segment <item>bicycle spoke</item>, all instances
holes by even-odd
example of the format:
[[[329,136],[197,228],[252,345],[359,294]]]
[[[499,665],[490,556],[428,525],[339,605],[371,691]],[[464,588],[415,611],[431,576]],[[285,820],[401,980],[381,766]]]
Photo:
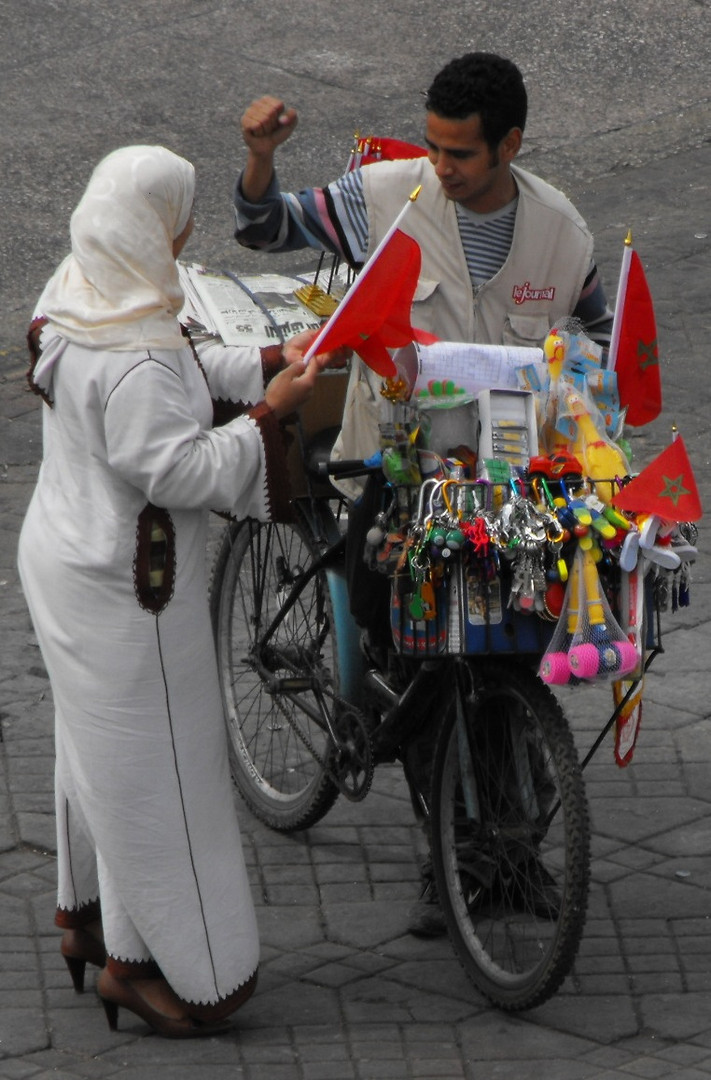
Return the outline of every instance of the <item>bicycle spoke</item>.
[[[588,817],[582,778],[570,731],[554,697],[532,674],[491,669],[483,687],[467,696],[460,685],[458,709],[450,708],[439,739],[433,775],[433,862],[439,892],[455,948],[469,976],[491,1000],[507,1009],[529,1008],[553,994],[572,964],[584,923],[589,867]],[[560,810],[552,816],[551,809],[557,802]]]
[[[215,563],[220,579],[213,587],[213,612],[233,776],[252,809],[275,827],[304,827],[304,823],[321,815],[338,795],[328,777],[328,763],[334,746],[328,732],[338,677],[330,607],[325,574],[304,575],[318,556],[305,531],[299,527],[248,522],[232,530],[230,551]]]

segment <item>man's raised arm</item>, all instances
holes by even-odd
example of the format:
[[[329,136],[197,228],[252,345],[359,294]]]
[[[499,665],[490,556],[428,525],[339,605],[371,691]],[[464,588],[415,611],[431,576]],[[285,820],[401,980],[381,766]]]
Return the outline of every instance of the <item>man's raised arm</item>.
[[[256,203],[262,200],[270,184],[274,171],[274,155],[276,148],[288,139],[296,127],[298,120],[296,109],[286,107],[282,100],[269,96],[265,96],[252,102],[241,116],[241,128],[243,139],[248,149],[247,161],[241,179],[241,194],[246,201]]]

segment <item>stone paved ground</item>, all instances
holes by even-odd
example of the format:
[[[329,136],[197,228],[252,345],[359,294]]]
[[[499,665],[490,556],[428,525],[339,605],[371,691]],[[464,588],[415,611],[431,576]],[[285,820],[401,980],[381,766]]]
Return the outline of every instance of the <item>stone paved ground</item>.
[[[204,153],[210,178],[231,172],[227,116],[246,95],[269,88],[266,74],[309,103],[325,133],[319,159],[334,153],[357,105],[387,119],[389,131],[416,138],[411,57],[423,64],[423,31],[439,63],[472,42],[469,19],[478,18],[482,43],[528,60],[541,88],[558,86],[545,49],[565,76],[560,100],[538,93],[529,164],[565,186],[595,231],[599,261],[613,294],[622,238],[631,224],[655,297],[663,359],[664,416],[633,439],[637,464],[645,464],[666,442],[673,422],[685,438],[705,505],[711,506],[708,367],[711,209],[708,83],[707,4],[682,3],[666,20],[661,4],[599,5],[590,24],[564,4],[512,16],[483,2],[455,4],[435,27],[425,5],[396,6],[401,32],[387,64],[367,21],[372,4],[323,9],[317,35],[310,34],[296,2],[290,35],[278,36],[288,5],[274,4],[259,35],[256,5],[154,1],[125,12],[102,1],[68,7],[0,2],[7,48],[3,99],[10,109],[3,170],[6,217],[0,238],[8,328],[0,359],[0,1077],[14,1080],[209,1079],[280,1080],[381,1080],[403,1077],[485,1080],[619,1080],[632,1077],[695,1080],[711,1076],[711,891],[709,563],[703,523],[690,607],[666,618],[665,649],[649,673],[641,738],[630,768],[617,770],[607,741],[586,772],[593,824],[593,874],[588,922],[574,972],[550,1003],[518,1017],[495,1011],[469,986],[446,941],[421,942],[405,934],[405,916],[417,884],[417,834],[398,769],[382,766],[363,805],[338,804],[319,826],[290,839],[270,832],[240,809],[264,948],[259,991],[240,1014],[235,1036],[183,1045],[160,1040],[122,1013],[119,1034],[109,1033],[94,993],[75,997],[59,954],[54,909],[51,697],[17,581],[14,548],[40,456],[39,405],[23,388],[22,325],[46,273],[63,249],[64,222],[86,170],[107,146],[139,137],[189,144],[195,157]],[[581,754],[589,747],[611,707],[606,687],[564,694]],[[253,259],[220,241],[219,200],[214,184],[204,205],[196,255],[237,269]],[[307,133],[288,164],[300,182],[314,178]],[[221,100],[209,97],[205,50],[214,50]],[[242,61],[242,82],[226,100],[228,54]],[[179,94],[165,59],[190,56]],[[214,118],[215,131],[197,130],[198,107]],[[237,51],[231,18],[239,17],[246,45]],[[332,86],[333,117],[318,95]],[[54,127],[51,148],[37,118]]]

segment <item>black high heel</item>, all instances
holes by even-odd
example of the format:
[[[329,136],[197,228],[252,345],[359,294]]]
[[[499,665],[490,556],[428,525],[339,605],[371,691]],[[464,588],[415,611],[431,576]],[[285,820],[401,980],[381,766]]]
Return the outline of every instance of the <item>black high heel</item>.
[[[185,1038],[208,1037],[233,1030],[232,1024],[224,1021],[217,1023],[204,1023],[189,1016],[181,1018],[173,1018],[157,1011],[140,995],[128,981],[114,977],[105,968],[101,971],[97,984],[97,990],[111,1031],[117,1031],[119,1006],[126,1009],[144,1021],[158,1034],[167,1038]]]
[[[76,993],[82,993],[84,989],[85,970],[87,962],[102,969],[106,961],[106,954],[104,944],[83,928],[65,929],[60,946],[60,951],[65,960]]]

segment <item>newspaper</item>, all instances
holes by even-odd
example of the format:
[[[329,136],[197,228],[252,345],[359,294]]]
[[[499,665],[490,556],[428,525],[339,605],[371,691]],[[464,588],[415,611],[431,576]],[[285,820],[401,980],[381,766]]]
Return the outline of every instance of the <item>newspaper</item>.
[[[277,274],[265,274],[238,276],[227,272],[216,272],[195,264],[190,265],[178,263],[180,282],[185,295],[185,303],[180,315],[180,321],[220,337],[225,345],[235,346],[250,345],[262,346],[282,342],[305,329],[317,329],[322,321],[295,297],[294,292],[306,283],[301,278]]]

